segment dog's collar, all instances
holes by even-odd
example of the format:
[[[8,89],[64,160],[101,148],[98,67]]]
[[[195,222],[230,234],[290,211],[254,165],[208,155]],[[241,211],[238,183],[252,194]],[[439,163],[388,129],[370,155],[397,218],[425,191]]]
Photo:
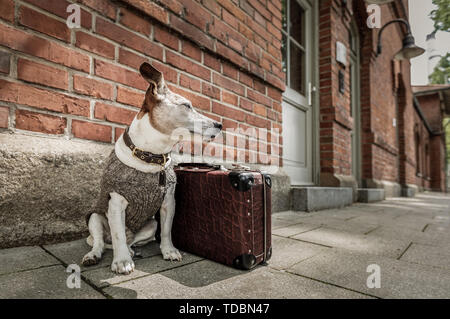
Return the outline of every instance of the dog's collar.
[[[170,158],[168,153],[164,154],[154,154],[150,152],[142,150],[136,147],[133,143],[128,133],[129,129],[128,127],[123,134],[123,139],[125,144],[132,152],[133,156],[147,163],[156,164],[160,165],[164,167],[167,162]]]

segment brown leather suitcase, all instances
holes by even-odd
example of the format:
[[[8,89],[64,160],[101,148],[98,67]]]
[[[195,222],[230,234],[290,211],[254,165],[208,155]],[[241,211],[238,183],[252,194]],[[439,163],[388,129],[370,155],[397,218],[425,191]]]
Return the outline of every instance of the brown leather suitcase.
[[[176,210],[172,230],[172,239],[175,246],[183,251],[195,254],[217,262],[247,270],[270,259],[271,253],[271,175],[239,168],[227,171],[220,170],[219,166],[189,163],[179,165],[175,170],[177,177],[176,196]]]

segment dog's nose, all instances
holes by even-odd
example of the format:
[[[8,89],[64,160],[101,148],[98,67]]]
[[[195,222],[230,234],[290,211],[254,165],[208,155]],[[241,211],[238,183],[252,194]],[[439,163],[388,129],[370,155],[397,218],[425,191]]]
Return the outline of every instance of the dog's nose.
[[[222,125],[221,123],[217,122],[215,122],[214,125],[214,127],[219,129],[220,130],[221,130],[223,126]]]

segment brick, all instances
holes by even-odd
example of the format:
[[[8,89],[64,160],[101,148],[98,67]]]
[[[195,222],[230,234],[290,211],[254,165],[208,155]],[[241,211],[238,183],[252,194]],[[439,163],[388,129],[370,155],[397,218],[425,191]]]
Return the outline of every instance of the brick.
[[[18,78],[22,80],[39,84],[52,87],[61,89],[66,90],[68,89],[68,75],[67,71],[59,69],[42,64],[20,58],[19,57],[17,64],[17,68]]]
[[[246,74],[242,72],[239,72],[239,82],[243,83],[244,84],[249,87],[253,88],[253,81],[252,77],[251,77]]]
[[[153,66],[161,72],[163,73],[164,80],[167,82],[170,82],[176,84],[178,83],[178,72],[174,69],[171,67],[167,66],[164,64],[153,61],[152,63],[152,67]]]
[[[219,42],[216,43],[217,53],[221,55],[232,62],[233,63],[240,66],[245,69],[249,68],[248,67],[248,63],[247,60],[238,53],[224,45]]]
[[[209,84],[209,83],[202,82],[202,94],[203,94],[215,99],[220,100],[220,90],[219,88]]]
[[[124,133],[125,129],[117,127],[115,129],[115,142],[117,142],[117,141],[121,136]]]
[[[163,56],[163,49],[159,46],[151,42],[150,40],[137,35],[127,30],[104,19],[97,18],[96,27],[96,31],[97,33],[106,37],[113,41],[126,46],[144,54],[153,57],[157,59],[162,60]]]
[[[178,15],[181,15],[183,12],[183,5],[177,0],[160,0],[161,5],[162,4]]]
[[[150,62],[149,58],[143,57],[132,52],[124,49],[123,48],[119,48],[119,63],[123,64],[138,70],[143,62]]]
[[[67,124],[67,120],[61,117],[38,113],[25,110],[17,110],[15,116],[15,127],[18,129],[43,133],[50,134],[63,134]]]
[[[9,74],[10,70],[10,62],[11,54],[7,52],[1,51],[0,52],[0,73],[2,73]]]
[[[241,97],[240,100],[240,107],[248,111],[252,112],[253,110],[253,103],[250,101]]]
[[[13,0],[0,0],[0,18],[8,21],[13,22],[14,18],[14,4]]]
[[[206,10],[199,4],[194,0],[181,0],[184,7],[184,19],[190,23],[194,25],[203,31],[206,31],[206,25],[212,22],[212,17],[211,13]]]
[[[179,42],[178,37],[173,34],[169,32],[165,29],[155,26],[154,29],[154,39],[159,42],[177,51],[178,51],[179,47]]]
[[[239,95],[243,96],[245,91],[243,86],[240,84],[222,76],[215,73],[213,75],[213,83],[219,86],[220,87],[225,88]]]
[[[219,4],[234,16],[238,19],[242,21],[245,21],[245,13],[234,3],[230,0],[221,0]]]
[[[253,110],[255,114],[265,117],[267,116],[267,108],[264,106],[259,104],[255,104],[254,106],[254,110]]]
[[[117,92],[117,102],[137,107],[141,107],[145,98],[145,94],[140,92],[135,91],[119,86],[118,85]]]
[[[89,116],[89,101],[69,96],[59,93],[42,89],[35,88],[27,85],[0,80],[0,100],[8,102],[25,105],[37,108],[61,113],[85,116],[85,117]]]
[[[169,51],[166,51],[166,62],[171,65],[179,69],[201,78],[205,80],[210,81],[211,74],[210,70],[209,70],[198,64],[192,62],[188,60],[177,54],[173,53]]]
[[[25,0],[25,1],[34,5],[46,11],[54,14],[64,19],[67,19],[71,13],[66,11],[68,6],[72,3],[65,0]],[[81,26],[87,29],[91,29],[92,25],[92,15],[84,9],[81,9]]]
[[[266,128],[270,129],[271,125],[271,122],[265,119],[260,118],[249,114],[246,114],[245,122],[250,125],[251,125],[262,128]]]
[[[270,21],[271,19],[271,13],[257,0],[248,0],[248,1],[252,7],[256,9],[264,18]]]
[[[217,0],[202,0],[202,4],[214,14],[220,17],[221,15],[221,8]]]
[[[271,100],[266,96],[256,91],[249,89],[247,89],[247,97],[252,100],[259,103],[263,104],[270,107],[271,105]]]
[[[184,87],[197,92],[201,92],[201,84],[200,80],[187,76],[183,74],[180,74],[180,85]]]
[[[231,104],[237,106],[238,100],[238,96],[234,94],[230,93],[226,91],[222,91],[222,101],[225,103]]]
[[[132,120],[133,120],[137,113],[136,111],[132,111],[124,108],[117,107],[110,105],[96,102],[94,112],[94,117],[97,119],[104,120],[110,122],[127,125],[131,124]]]
[[[90,78],[79,75],[73,75],[73,85],[74,91],[81,94],[88,95],[93,97],[111,100],[113,97],[113,85]]]
[[[112,138],[112,127],[94,123],[87,122],[76,120],[72,120],[72,132],[73,136],[77,138],[93,140],[103,142],[110,143]]]
[[[245,113],[241,111],[227,106],[213,101],[212,108],[212,112],[217,114],[237,121],[242,122],[245,120]]]
[[[223,21],[230,25],[232,27],[237,30],[239,29],[239,20],[233,15],[226,10],[223,10],[222,13],[222,17]]]
[[[81,32],[76,32],[76,45],[77,47],[99,55],[110,59],[114,59],[115,55],[115,49],[114,45],[95,36],[79,31]]]
[[[214,51],[214,42],[213,38],[209,36],[204,32],[200,30],[191,24],[179,18],[172,14],[170,16],[170,25],[176,30],[191,40],[196,43],[201,47],[207,48]]]
[[[70,42],[70,31],[66,24],[66,23],[59,21],[27,7],[21,6],[19,13],[19,23],[24,26],[56,38],[62,40],[66,42]]]
[[[234,130],[238,128],[238,122],[232,121],[233,120],[223,119],[222,122],[223,127],[223,131],[226,131],[228,129],[232,129]]]
[[[219,72],[221,72],[221,61],[215,57],[205,52],[204,55],[204,65],[205,65]]]
[[[270,87],[268,87],[268,96],[277,101],[281,101],[282,97],[282,92],[280,90]]]
[[[169,20],[168,16],[168,12],[163,8],[155,3],[151,1],[133,0],[124,0],[124,1],[141,10],[148,15],[163,23],[164,24],[168,24]]]
[[[238,79],[238,70],[233,66],[228,63],[223,63],[223,73],[224,75],[233,79],[236,80]]]
[[[106,16],[111,19],[115,20],[116,16],[116,7],[108,0],[76,0],[76,2],[81,3],[93,9],[103,15]]]
[[[125,26],[133,30],[143,34],[147,36],[149,36],[151,32],[151,23],[145,19],[141,17],[136,15],[128,10],[121,8],[119,15],[120,17],[120,23]]]
[[[170,90],[175,93],[180,95],[191,101],[192,104],[194,108],[196,108],[207,111],[210,111],[211,107],[210,106],[210,100],[193,93],[184,90],[173,86],[169,86]]]
[[[9,108],[7,107],[0,106],[0,128],[8,128],[9,120]]]
[[[202,51],[196,46],[187,41],[182,41],[182,53],[200,62],[201,60]]]
[[[25,32],[0,24],[0,44],[8,47],[12,49],[26,53],[60,64],[88,73],[89,71],[90,60],[88,56],[65,47],[58,44]]]
[[[95,59],[95,74],[103,78],[113,81],[142,90],[147,90],[148,84],[142,77],[139,73],[128,70],[106,62]]]

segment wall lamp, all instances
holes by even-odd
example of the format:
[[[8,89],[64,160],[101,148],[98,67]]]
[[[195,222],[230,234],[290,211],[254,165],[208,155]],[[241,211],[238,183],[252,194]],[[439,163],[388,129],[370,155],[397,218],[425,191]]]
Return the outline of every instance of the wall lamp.
[[[377,53],[377,57],[382,53],[381,39],[382,33],[387,26],[394,23],[401,23],[407,26],[407,33],[403,40],[403,44],[402,48],[399,52],[395,54],[394,59],[399,60],[411,59],[421,55],[425,52],[425,50],[415,45],[415,40],[412,34],[411,29],[409,24],[406,20],[402,19],[395,19],[389,22],[388,22],[381,28],[378,36]]]

